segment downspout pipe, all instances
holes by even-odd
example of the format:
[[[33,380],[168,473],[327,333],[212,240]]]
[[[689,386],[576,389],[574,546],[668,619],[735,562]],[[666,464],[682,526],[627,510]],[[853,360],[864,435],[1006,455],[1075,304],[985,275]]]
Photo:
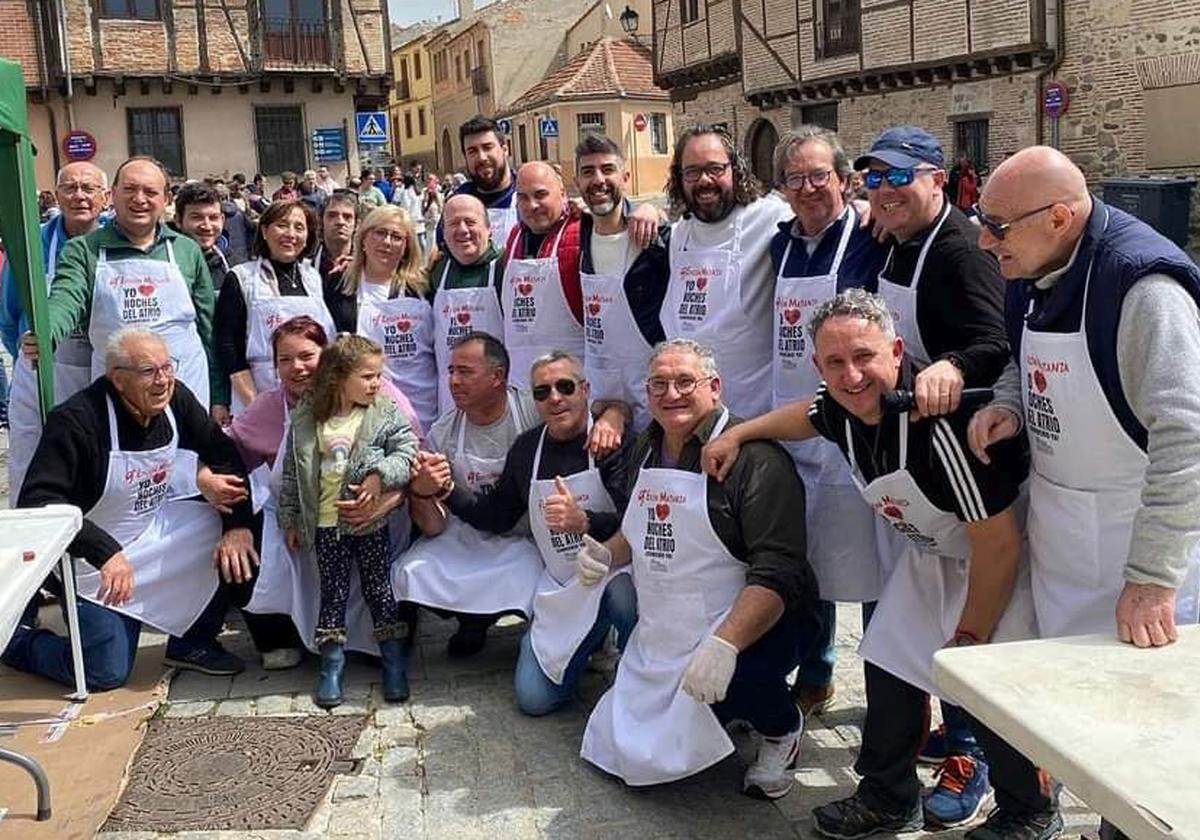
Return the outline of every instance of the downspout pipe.
[[[56,8],[57,25],[59,36],[60,59],[65,79],[65,98],[67,113],[68,130],[75,130],[75,120],[73,100],[73,76],[67,39],[65,0],[55,0]]]
[[[1055,57],[1052,63],[1037,74],[1036,83],[1036,91],[1038,99],[1036,106],[1036,142],[1040,145],[1045,144],[1045,117],[1041,103],[1041,98],[1045,81],[1049,78],[1055,76],[1065,60],[1066,46],[1065,21],[1065,0],[1054,0],[1055,8],[1056,32]]]

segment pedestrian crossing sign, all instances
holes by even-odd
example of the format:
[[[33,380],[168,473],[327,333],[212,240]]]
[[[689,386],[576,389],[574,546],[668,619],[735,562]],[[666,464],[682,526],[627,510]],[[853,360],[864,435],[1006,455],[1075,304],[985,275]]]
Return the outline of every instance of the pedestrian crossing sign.
[[[358,145],[382,145],[388,143],[388,116],[386,112],[356,112],[356,131]]]

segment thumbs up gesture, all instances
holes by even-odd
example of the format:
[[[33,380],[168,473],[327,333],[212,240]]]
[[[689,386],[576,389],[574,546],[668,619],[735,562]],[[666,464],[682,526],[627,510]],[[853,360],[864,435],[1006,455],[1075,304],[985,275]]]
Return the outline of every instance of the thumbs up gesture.
[[[544,506],[544,515],[547,526],[552,532],[582,534],[588,531],[588,518],[586,512],[564,482],[561,476],[556,476],[555,481],[556,492],[546,498]]]

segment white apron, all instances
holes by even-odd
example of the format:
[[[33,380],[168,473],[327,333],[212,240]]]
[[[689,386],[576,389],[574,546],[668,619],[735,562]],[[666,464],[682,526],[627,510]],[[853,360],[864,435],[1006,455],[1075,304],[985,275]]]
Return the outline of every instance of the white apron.
[[[558,259],[558,249],[567,226],[565,222],[560,225],[549,257],[516,259],[512,256],[519,233],[509,242],[501,300],[504,317],[504,343],[510,355],[509,383],[521,388],[529,388],[530,367],[535,358],[555,350],[567,351],[582,359],[584,355],[584,330],[569,307],[562,285]]]
[[[429,429],[438,416],[438,372],[434,351],[433,318],[431,305],[422,298],[400,296],[393,298],[373,299],[363,294],[361,286],[358,301],[357,333],[378,343],[384,350],[385,375],[408,397],[425,431]]]
[[[694,218],[677,223],[670,240],[670,280],[660,313],[666,337],[693,339],[711,347],[715,352],[722,383],[722,402],[742,418],[753,418],[770,410],[771,372],[766,324],[750,321],[742,307],[742,262],[741,242],[745,212],[740,212],[734,224],[734,234],[731,248],[687,250]]]
[[[42,425],[36,369],[21,353],[13,363],[13,374],[8,406],[9,425],[9,505],[15,509],[24,478],[41,436]],[[55,351],[54,368],[55,405],[60,404],[91,383],[92,348],[86,336],[80,329],[59,342]],[[46,270],[47,291],[52,286],[58,255],[58,227],[56,227],[50,241]]]
[[[546,432],[544,428],[534,458],[529,497],[529,516],[530,528],[544,563],[533,605],[533,620],[529,631],[532,649],[543,672],[554,684],[561,684],[566,668],[596,621],[605,589],[616,575],[628,573],[628,568],[611,571],[595,586],[584,586],[576,577],[576,557],[583,540],[580,535],[551,532],[545,522],[544,511],[545,499],[557,493],[554,479],[537,479]],[[611,513],[616,509],[590,454],[586,471],[563,477],[563,481],[582,506],[593,512]]]
[[[498,259],[488,265],[488,282],[486,287],[447,289],[446,283],[450,262],[448,257],[433,302],[433,325],[437,380],[439,389],[438,408],[439,416],[455,408],[448,384],[449,357],[453,345],[463,337],[473,332],[481,331],[503,340],[504,332],[504,319],[494,285],[494,275]]]
[[[315,633],[320,603],[320,576],[312,548],[302,548],[297,555],[289,551],[277,517],[277,505],[287,441],[290,431],[289,412],[284,401],[284,434],[280,450],[269,473],[269,481],[255,484],[256,503],[260,486],[266,490],[263,499],[263,521],[259,572],[251,598],[244,609],[252,613],[283,614],[290,616],[300,638],[309,650],[316,652]],[[379,656],[379,647],[374,637],[372,617],[363,597],[357,567],[355,563],[351,568],[349,595],[346,614],[347,648]]]
[[[309,265],[300,262],[298,268],[305,295],[279,295],[277,280],[269,261],[260,258],[252,263],[246,263],[234,268],[247,308],[247,337],[246,356],[256,393],[260,393],[275,387],[280,383],[274,360],[272,337],[276,328],[289,319],[303,315],[311,317],[325,329],[328,338],[331,342],[338,332],[323,299],[320,275]],[[247,407],[233,388],[233,413],[238,414]]]
[[[213,560],[213,552],[222,534],[222,522],[216,511],[203,501],[169,500],[172,472],[179,468],[175,417],[168,406],[166,414],[172,429],[171,442],[159,448],[140,452],[126,452],[119,449],[117,423],[112,401],[107,399],[107,409],[111,443],[105,488],[99,501],[85,515],[87,519],[102,528],[121,544],[123,553],[134,569],[134,590],[132,602],[113,609],[170,635],[183,635],[209,603],[218,586],[218,575]],[[100,571],[84,561],[76,560],[78,595],[100,605]]]
[[[532,615],[534,597],[544,564],[535,544],[526,536],[486,534],[451,515],[443,532],[437,536],[420,538],[392,568],[393,590],[398,601],[409,601],[432,608],[474,614],[519,613],[527,618]],[[452,467],[455,483],[470,488],[474,493],[486,492],[499,480],[505,458],[483,458],[467,454],[464,444],[467,419],[462,414]],[[517,407],[510,391],[508,411],[517,418]]]
[[[884,298],[892,312],[897,333],[904,339],[905,352],[922,366],[930,364],[930,357],[921,336],[917,316],[917,298],[919,285],[928,253],[950,211],[950,205],[948,201],[941,215],[922,245],[910,286],[905,286],[894,283],[885,276],[892,263],[896,246],[892,246],[884,265],[878,276],[878,293]]]
[[[682,690],[682,678],[696,648],[722,623],[745,584],[745,565],[732,556],[710,526],[707,499],[708,478],[705,474],[642,466],[622,523],[622,533],[631,546],[633,573],[640,615],[618,666],[614,684],[601,698],[589,718],[581,749],[583,759],[635,786],[665,783],[688,777],[713,765],[734,751],[733,744],[709,705],[698,702]],[[712,437],[718,435],[728,421],[728,409],[714,427]]]
[[[1097,378],[1087,346],[1085,325],[1092,266],[1088,267],[1080,329],[1073,333],[1036,332],[1024,327],[1020,356],[1026,427],[1031,446],[1032,462],[1028,524],[1034,597],[1043,637],[1116,632],[1115,606],[1125,583],[1123,572],[1128,559],[1135,513],[1140,506],[1148,458],[1120,426]],[[1197,580],[1197,548],[1193,548],[1187,580],[1177,594],[1177,621],[1196,624]]]
[[[519,222],[518,212],[514,206],[506,207],[488,208],[487,212],[491,237],[492,242],[500,249],[504,249],[508,242],[511,231]]]
[[[880,552],[890,548],[886,540],[876,539],[877,523],[872,511],[864,505],[851,480],[849,465],[834,442],[819,438],[806,441],[783,441],[804,483],[806,495],[807,555],[817,576],[822,598],[829,601],[869,602],[877,599],[882,587]],[[772,406],[779,407],[814,395],[822,382],[814,362],[812,341],[807,332],[808,323],[816,308],[837,294],[839,271],[858,218],[849,208],[843,215],[843,227],[828,274],[809,276],[784,276],[794,239],[789,239],[777,274],[774,301]]]
[[[937,694],[932,675],[934,654],[953,638],[967,598],[970,543],[965,525],[952,513],[937,508],[927,499],[907,469],[908,414],[899,416],[900,468],[865,484],[856,465],[852,475],[866,503],[909,542],[887,581],[859,648],[861,657],[929,694]],[[1027,564],[1022,560],[1012,597],[991,638],[997,642],[1037,638]],[[850,462],[855,463],[852,430],[847,419],[846,428]]]
[[[165,242],[168,260],[166,262],[140,257],[108,262],[106,248],[99,249],[88,334],[92,349],[91,375],[93,380],[105,374],[105,349],[108,336],[127,326],[150,330],[165,338],[171,355],[177,362],[177,378],[189,388],[206,411],[210,406],[208,358],[197,331],[194,305],[185,280],[176,262],[172,242],[168,237]],[[196,481],[198,461],[195,453],[185,450],[177,455],[178,463],[172,479],[172,491],[179,497],[193,496],[199,493]]]
[[[633,408],[633,423],[629,432],[635,434],[648,427],[650,419],[645,383],[651,350],[636,322],[623,288],[624,276],[580,272],[583,300],[585,329],[584,374],[590,384],[592,400],[621,400]],[[626,254],[620,265],[628,265],[629,233],[626,233]]]

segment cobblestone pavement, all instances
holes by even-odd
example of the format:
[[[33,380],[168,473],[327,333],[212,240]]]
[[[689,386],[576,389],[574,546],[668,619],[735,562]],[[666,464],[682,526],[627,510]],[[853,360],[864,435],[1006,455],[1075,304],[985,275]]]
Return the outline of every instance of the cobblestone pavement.
[[[579,760],[578,749],[588,711],[607,685],[607,677],[589,672],[578,700],[568,710],[534,720],[518,713],[512,700],[511,677],[522,626],[511,625],[494,629],[484,652],[467,662],[446,659],[445,640],[454,625],[425,615],[411,668],[412,699],[404,705],[383,704],[377,684],[379,670],[363,661],[353,662],[347,673],[347,702],[333,714],[370,714],[370,724],[355,749],[356,771],[337,778],[305,831],[138,833],[104,833],[101,840],[283,838],[501,840],[612,838],[804,838],[815,837],[808,812],[815,806],[850,793],[856,781],[852,768],[865,703],[857,642],[857,608],[840,609],[837,699],[829,713],[809,721],[802,748],[798,783],[789,796],[769,804],[739,794],[744,759],[734,756],[689,781],[647,789],[630,789]],[[225,643],[248,659],[249,669],[235,678],[214,678],[186,672],[175,677],[163,714],[174,717],[211,715],[254,716],[324,714],[309,699],[316,672],[315,659],[285,672],[263,672],[244,632],[232,617]],[[1063,802],[1069,831],[1093,833],[1097,819],[1069,795]],[[936,836],[958,840],[962,830]],[[749,744],[739,745],[748,758]]]

